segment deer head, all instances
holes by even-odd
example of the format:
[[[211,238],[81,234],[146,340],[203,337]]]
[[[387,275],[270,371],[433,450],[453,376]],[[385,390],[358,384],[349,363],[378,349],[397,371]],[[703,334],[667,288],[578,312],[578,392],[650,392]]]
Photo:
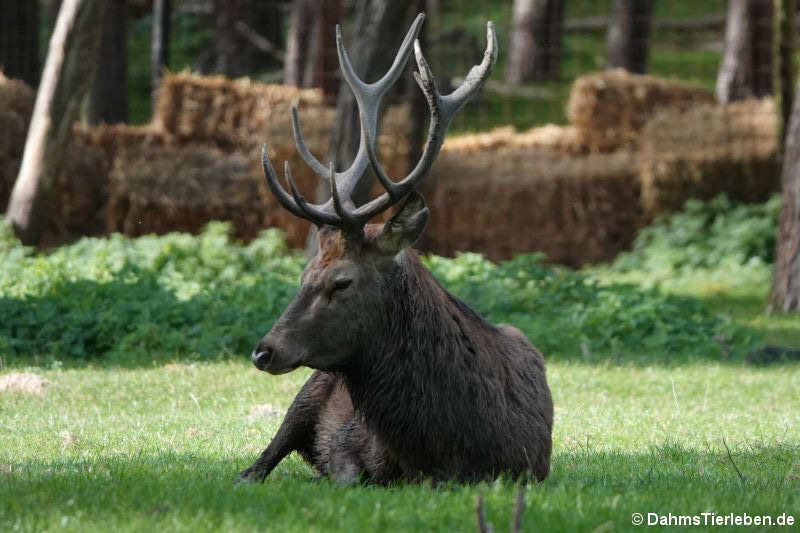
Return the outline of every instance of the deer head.
[[[392,291],[395,281],[408,266],[404,250],[415,242],[425,228],[429,211],[416,189],[429,172],[441,148],[446,132],[455,113],[478,92],[488,77],[497,58],[497,44],[493,23],[487,23],[487,45],[482,62],[471,69],[460,86],[448,95],[440,95],[433,75],[416,39],[424,18],[420,13],[409,30],[388,72],[375,83],[365,83],[355,73],[342,42],[341,28],[337,25],[336,42],[341,71],[356,98],[361,122],[359,149],[350,167],[340,173],[321,164],[311,153],[304,142],[296,108],[292,108],[293,128],[297,148],[303,159],[330,186],[331,198],[323,204],[312,204],[306,201],[295,185],[288,162],[284,166],[289,193],[281,186],[264,147],[262,151],[262,162],[267,184],[282,206],[295,215],[313,222],[318,227],[319,251],[302,274],[300,291],[271,330],[258,344],[250,357],[258,368],[276,374],[287,372],[302,365],[325,370],[345,368],[377,329],[387,326],[386,301],[404,296]],[[381,100],[404,71],[413,45],[418,69],[414,76],[428,103],[430,118],[427,141],[419,161],[407,176],[399,180],[391,179],[380,166],[375,150]],[[356,207],[350,196],[363,178],[369,165],[385,190],[379,197]],[[371,219],[400,202],[401,206],[395,215],[383,225],[367,224]]]

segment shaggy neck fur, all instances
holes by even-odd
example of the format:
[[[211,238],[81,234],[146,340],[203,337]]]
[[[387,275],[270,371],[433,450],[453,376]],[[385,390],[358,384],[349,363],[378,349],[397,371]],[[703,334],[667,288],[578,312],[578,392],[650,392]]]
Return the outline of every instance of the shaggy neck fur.
[[[494,357],[499,330],[441,287],[412,251],[406,251],[398,257],[396,270],[390,278],[381,325],[360,350],[357,364],[344,373],[356,410],[369,428],[389,449],[402,468],[435,477],[451,477],[454,471],[460,471],[459,477],[471,477],[471,472],[463,466],[472,462],[485,468],[492,442],[492,434],[503,430],[498,420],[504,416],[491,416],[492,411],[505,409],[507,398],[504,375],[508,370],[502,359]],[[474,416],[479,411],[490,416]]]

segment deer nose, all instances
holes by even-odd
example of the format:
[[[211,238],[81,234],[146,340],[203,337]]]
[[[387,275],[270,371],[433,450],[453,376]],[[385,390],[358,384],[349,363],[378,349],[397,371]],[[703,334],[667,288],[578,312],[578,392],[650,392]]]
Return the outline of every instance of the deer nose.
[[[265,370],[269,363],[272,358],[274,351],[272,347],[259,344],[256,348],[251,354],[251,360],[256,367],[260,370]]]

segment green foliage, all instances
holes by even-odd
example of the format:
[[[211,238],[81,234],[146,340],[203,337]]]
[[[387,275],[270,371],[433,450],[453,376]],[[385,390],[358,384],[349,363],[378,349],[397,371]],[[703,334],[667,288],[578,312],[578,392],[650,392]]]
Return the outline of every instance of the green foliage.
[[[587,360],[599,355],[639,354],[651,361],[669,351],[670,357],[682,354],[717,357],[731,344],[746,346],[754,341],[746,331],[733,325],[726,318],[713,316],[697,299],[661,293],[657,288],[644,289],[631,284],[605,283],[588,274],[542,265],[540,254],[521,255],[497,266],[476,254],[463,254],[454,260],[432,256],[427,259],[428,266],[447,288],[474,306],[491,321],[509,323],[519,328],[545,353],[582,353]]]
[[[162,354],[205,358],[228,352],[243,353],[267,330],[294,294],[303,259],[288,252],[282,234],[276,230],[268,230],[246,247],[233,243],[228,238],[229,224],[213,223],[198,237],[182,234],[131,239],[116,235],[106,239],[84,239],[46,255],[34,255],[31,251],[12,244],[7,223],[0,224],[0,254],[4,267],[0,275],[0,350],[23,355],[49,355],[58,359],[103,356],[120,361]]]
[[[85,239],[43,255],[19,245],[5,222],[0,225],[0,253],[4,266],[0,280],[0,353],[68,359],[102,357],[119,362],[175,357],[212,358],[227,354],[244,354],[268,330],[294,295],[303,260],[298,254],[288,252],[281,233],[269,229],[246,247],[228,239],[229,224],[211,223],[201,235],[174,234],[131,239],[118,235],[103,239]],[[497,266],[476,254],[464,254],[454,259],[431,256],[425,261],[443,284],[494,322],[514,323],[547,354],[592,356],[635,352],[649,358],[690,352],[698,356],[719,356],[722,345],[749,343],[743,331],[709,312],[695,299],[663,294],[655,289],[641,289],[632,285],[602,283],[589,275],[542,265],[540,255],[523,255]]]
[[[773,256],[780,199],[777,195],[764,204],[738,205],[722,195],[706,203],[690,199],[681,212],[658,217],[652,225],[641,230],[637,236],[633,251],[621,254],[611,267],[618,271],[647,270],[651,271],[727,267],[769,263],[773,262]]]

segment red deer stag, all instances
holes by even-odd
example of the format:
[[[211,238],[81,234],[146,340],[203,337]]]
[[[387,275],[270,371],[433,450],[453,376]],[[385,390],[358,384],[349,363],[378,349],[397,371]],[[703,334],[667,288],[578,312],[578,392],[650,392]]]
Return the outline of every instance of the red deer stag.
[[[426,479],[468,481],[509,473],[515,476],[532,474],[541,481],[549,474],[553,409],[542,355],[514,326],[491,324],[440,285],[410,248],[425,228],[429,213],[422,197],[415,191],[435,160],[452,117],[477,92],[488,77],[498,54],[493,23],[488,22],[486,50],[482,62],[471,69],[462,85],[449,95],[440,94],[416,38],[424,17],[420,13],[407,34],[388,72],[378,81],[368,85],[355,75],[337,27],[337,47],[341,70],[356,97],[361,116],[361,142],[353,164],[343,173],[322,165],[307,149],[293,108],[294,135],[301,156],[331,187],[331,199],[322,205],[309,204],[297,190],[287,163],[284,170],[290,193],[282,187],[264,150],[262,160],[268,186],[286,209],[318,226],[319,251],[302,274],[300,291],[250,356],[257,369],[280,375],[303,365],[316,369],[295,398],[275,437],[254,464],[239,474],[242,481],[263,480],[285,456],[295,450],[322,474],[345,484],[360,478],[380,483]],[[375,145],[381,99],[402,74],[413,42],[418,70],[414,77],[428,100],[430,120],[427,143],[417,166],[400,182],[387,177],[376,158]],[[356,208],[350,197],[369,164],[387,192]],[[405,202],[386,224],[366,224],[372,218],[400,201]]]

